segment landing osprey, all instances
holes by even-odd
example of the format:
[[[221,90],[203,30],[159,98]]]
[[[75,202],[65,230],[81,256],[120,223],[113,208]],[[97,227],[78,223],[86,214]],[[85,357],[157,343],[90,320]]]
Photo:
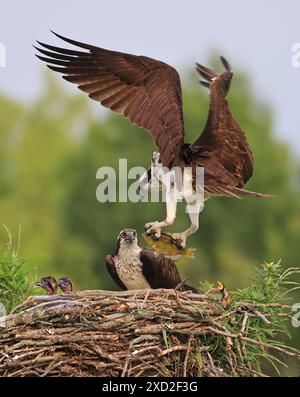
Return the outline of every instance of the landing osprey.
[[[63,78],[78,85],[78,88],[88,93],[89,97],[99,102],[104,106],[122,114],[132,122],[149,131],[153,138],[158,151],[154,157],[154,165],[160,164],[170,170],[178,166],[183,172],[180,190],[181,197],[187,200],[191,226],[182,233],[173,233],[173,239],[178,245],[185,246],[186,238],[197,231],[199,227],[199,216],[203,203],[197,203],[194,171],[192,176],[185,171],[189,166],[193,171],[198,167],[204,167],[204,199],[214,196],[238,197],[242,195],[261,197],[269,196],[245,190],[244,185],[252,177],[253,167],[253,157],[245,136],[239,125],[231,113],[225,98],[229,90],[233,74],[228,62],[221,56],[221,61],[225,69],[222,74],[197,64],[197,71],[206,80],[200,82],[210,90],[210,107],[207,121],[201,136],[192,144],[184,143],[184,129],[180,78],[176,70],[165,63],[145,56],[139,56],[108,50],[63,37],[53,32],[59,38],[86,51],[81,51],[62,48],[38,42],[42,48],[36,48],[43,56],[38,55],[39,59],[46,62],[50,69],[63,74]],[[176,215],[177,198],[167,202],[167,214],[165,220],[152,222],[145,224],[147,232],[160,237],[161,229],[174,223]],[[185,189],[185,185],[192,182],[193,189]]]
[[[182,283],[179,273],[175,264],[171,259],[160,254],[151,249],[142,247],[138,242],[136,230],[132,229],[125,229],[120,232],[118,237],[116,250],[113,255],[107,255],[105,258],[105,263],[108,271],[118,286],[123,290],[144,289],[151,289],[163,288],[172,289],[182,285],[181,289],[197,292],[195,288]]]

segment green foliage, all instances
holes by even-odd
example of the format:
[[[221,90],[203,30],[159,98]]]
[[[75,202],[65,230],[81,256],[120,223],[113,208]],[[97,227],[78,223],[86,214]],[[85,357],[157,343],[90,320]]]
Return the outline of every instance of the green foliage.
[[[263,308],[265,304],[271,304],[269,305],[266,312],[262,311],[262,313],[271,315],[275,307],[274,313],[276,313],[276,308],[280,307],[280,304],[284,304],[288,300],[287,295],[292,289],[288,290],[286,284],[288,283],[292,283],[298,286],[300,285],[297,281],[291,281],[290,277],[300,273],[300,268],[292,268],[284,270],[279,262],[277,263],[272,262],[270,263],[266,263],[256,268],[256,276],[248,287],[236,290],[232,295],[232,301],[239,304],[244,301],[250,303],[261,304]]]
[[[291,308],[288,304],[290,294],[300,288],[300,284],[295,278],[300,272],[300,268],[284,269],[280,263],[269,262],[256,267],[255,276],[249,286],[230,292],[231,302],[226,319],[222,324],[215,322],[215,327],[222,330],[224,338],[215,334],[209,337],[207,342],[210,347],[210,351],[214,352],[214,359],[218,359],[223,368],[230,362],[232,366],[237,365],[245,368],[245,374],[248,369],[273,375],[282,375],[283,369],[288,368],[286,356],[286,352],[296,360],[290,363],[290,371],[294,368],[296,375],[297,371],[295,363],[299,360],[300,354],[296,348],[291,347],[291,338],[289,322],[291,317]],[[207,281],[201,281],[201,287],[204,292],[212,289],[212,284]]]
[[[238,290],[234,295],[235,299],[251,301],[258,303],[271,303],[288,299],[287,295],[300,288],[298,282],[290,279],[290,277],[300,273],[300,268],[292,268],[284,269],[280,261],[276,263],[272,262],[266,263],[256,268],[256,276],[250,286]]]
[[[10,240],[7,243],[0,251],[0,302],[4,305],[6,312],[10,312],[17,304],[21,303],[24,299],[32,290],[32,286],[29,282],[27,272],[27,265],[25,260],[19,257],[19,251],[20,233],[19,235],[17,244],[14,245],[11,235],[6,228]]]
[[[288,368],[286,360],[282,360],[282,355],[287,345],[284,341],[288,336],[291,340],[291,337],[286,319],[291,317],[288,313],[285,315],[280,315],[283,307],[287,307],[288,296],[295,290],[300,288],[300,283],[295,280],[295,276],[300,273],[300,268],[292,268],[284,270],[280,262],[277,263],[271,262],[262,265],[256,269],[256,276],[250,286],[238,290],[232,294],[232,302],[234,306],[243,306],[243,301],[249,308],[253,303],[253,317],[249,319],[249,322],[246,328],[248,339],[259,341],[261,343],[255,344],[249,343],[247,350],[247,361],[252,363],[259,372],[261,369],[261,362],[264,368],[267,362],[272,365],[276,373],[280,375],[282,366]],[[261,345],[270,346],[276,346],[276,350],[261,349]],[[291,351],[299,355],[298,350],[290,347]],[[238,325],[239,327],[244,319],[241,319]]]
[[[205,293],[212,289],[214,287],[214,283],[210,282],[207,280],[200,280],[200,291],[203,291]]]

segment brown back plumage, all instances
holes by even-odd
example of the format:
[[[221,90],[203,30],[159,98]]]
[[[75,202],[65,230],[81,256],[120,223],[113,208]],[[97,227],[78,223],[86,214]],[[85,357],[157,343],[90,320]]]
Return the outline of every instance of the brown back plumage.
[[[46,62],[48,67],[53,70],[64,74],[63,78],[78,85],[80,89],[88,93],[90,98],[100,102],[104,106],[122,114],[134,123],[150,132],[160,153],[160,160],[164,166],[170,167],[177,162],[184,137],[181,88],[179,75],[174,68],[160,61],[143,56],[137,56],[104,49],[69,39],[56,34],[61,39],[71,44],[84,49],[88,51],[78,51],[56,47],[38,42],[43,48],[36,49],[45,56],[37,56],[41,60]]]

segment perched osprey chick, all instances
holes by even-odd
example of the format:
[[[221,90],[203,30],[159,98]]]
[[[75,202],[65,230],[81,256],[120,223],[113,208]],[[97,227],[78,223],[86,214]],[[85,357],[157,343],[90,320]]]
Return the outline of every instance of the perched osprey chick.
[[[55,278],[51,276],[46,276],[48,277],[43,277],[42,279],[37,282],[36,281],[36,286],[43,288],[48,294],[49,295],[53,295],[57,294],[57,289],[58,287],[57,282]]]
[[[172,260],[158,253],[151,249],[143,247],[138,244],[137,233],[135,229],[123,229],[118,236],[117,246],[115,254],[105,256],[105,263],[108,271],[120,288],[124,290],[143,289],[153,288],[151,289],[164,288],[171,289],[175,288],[182,283],[179,273],[175,264]],[[197,292],[195,288],[188,286],[183,283],[182,289]]]
[[[62,291],[63,293],[68,294],[72,294],[74,291],[73,283],[72,282],[70,278],[71,277],[63,277],[58,280],[58,286]]]

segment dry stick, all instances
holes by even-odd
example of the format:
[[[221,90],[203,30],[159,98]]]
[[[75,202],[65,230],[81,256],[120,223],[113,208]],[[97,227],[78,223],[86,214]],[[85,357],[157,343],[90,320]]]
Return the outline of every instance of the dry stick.
[[[137,356],[133,356],[130,352],[129,355],[133,357],[133,358],[142,362],[147,368],[151,368],[156,370],[157,371],[161,374],[161,376],[165,377],[166,374],[158,368],[153,365],[149,364],[148,362],[141,358]]]
[[[63,361],[60,361],[56,363],[51,363],[46,370],[42,375],[39,376],[41,377],[46,377],[53,369],[62,365],[63,363]]]
[[[257,303],[241,302],[237,302],[236,305],[238,306],[247,307],[245,308],[266,307],[283,308],[291,308],[291,306],[289,305],[278,303]]]
[[[126,375],[126,374],[128,367],[130,359],[129,360],[129,355],[127,355],[123,369],[121,375],[121,377],[125,377]]]
[[[209,352],[207,352],[207,355],[209,359],[209,361],[212,367],[213,371],[213,372],[216,376],[217,372],[215,366],[215,365],[211,356]]]
[[[183,351],[188,349],[188,346],[184,345],[177,345],[169,348],[165,349],[160,352],[158,356],[161,357],[173,352],[179,351]],[[190,349],[193,351],[195,351],[195,349]]]
[[[247,325],[248,317],[249,317],[247,312],[245,312],[242,323],[242,328],[241,326],[240,334],[241,336],[244,335],[246,326]]]
[[[255,315],[259,318],[265,323],[269,325],[270,323],[271,325],[271,321],[269,321],[262,313],[255,309],[251,309]]]
[[[130,357],[131,353],[130,352],[134,345],[141,342],[155,339],[157,340],[160,338],[156,338],[151,335],[143,335],[133,339],[130,343],[130,344],[123,369],[121,375],[121,377],[125,377],[127,372],[130,361]],[[150,294],[147,292],[146,296],[148,296]],[[147,299],[143,300],[146,301],[146,300]],[[149,289],[148,291],[150,291]]]
[[[189,337],[188,342],[188,343],[185,356],[183,370],[183,376],[186,377],[187,377],[187,369],[188,359],[191,347],[191,337]]]
[[[66,300],[67,299],[56,298],[56,300],[43,302],[37,305],[24,310],[24,312],[30,312],[37,309],[48,307],[51,309],[55,309],[57,307],[64,307],[64,305],[68,305],[72,306],[79,305],[84,305],[84,303],[79,301],[76,301],[68,299]]]
[[[262,346],[268,349],[273,349],[283,353],[292,357],[294,357],[300,359],[300,354],[298,354],[294,352],[292,352],[286,349],[284,349],[276,345],[274,345],[267,343],[261,342],[251,338],[242,336],[243,337],[239,337],[243,340],[254,344]]]
[[[146,293],[145,297],[141,305],[140,309],[142,310],[144,305],[146,302],[149,296],[151,289],[148,289]]]
[[[233,334],[215,329],[209,326],[210,327],[207,327],[211,332],[216,333],[222,335],[226,337],[227,336],[233,338],[240,338],[240,339],[263,347],[269,349],[274,349],[292,357],[295,357],[300,359],[300,354],[298,354],[282,348],[276,345],[274,345],[267,343],[261,342],[257,340],[247,337]]]
[[[6,353],[0,352],[0,354],[1,354],[6,358],[10,360],[20,366],[24,369],[30,373],[34,374],[36,376],[40,377],[40,376],[36,371],[32,370],[24,365],[20,363],[16,360],[13,358],[8,356]]]
[[[148,362],[146,366],[144,363],[142,363],[138,364],[132,368],[130,368],[128,372],[128,376],[135,376],[133,377],[141,376],[142,373],[146,371],[144,370],[149,370],[149,368],[148,364],[152,365],[152,363],[155,363],[155,360],[152,360]],[[138,371],[140,368],[140,371],[136,373],[137,369]],[[157,369],[157,368],[153,366],[153,368]],[[162,376],[166,376],[165,374]],[[131,375],[132,373],[134,374],[132,375]],[[132,372],[134,371],[134,373]]]

